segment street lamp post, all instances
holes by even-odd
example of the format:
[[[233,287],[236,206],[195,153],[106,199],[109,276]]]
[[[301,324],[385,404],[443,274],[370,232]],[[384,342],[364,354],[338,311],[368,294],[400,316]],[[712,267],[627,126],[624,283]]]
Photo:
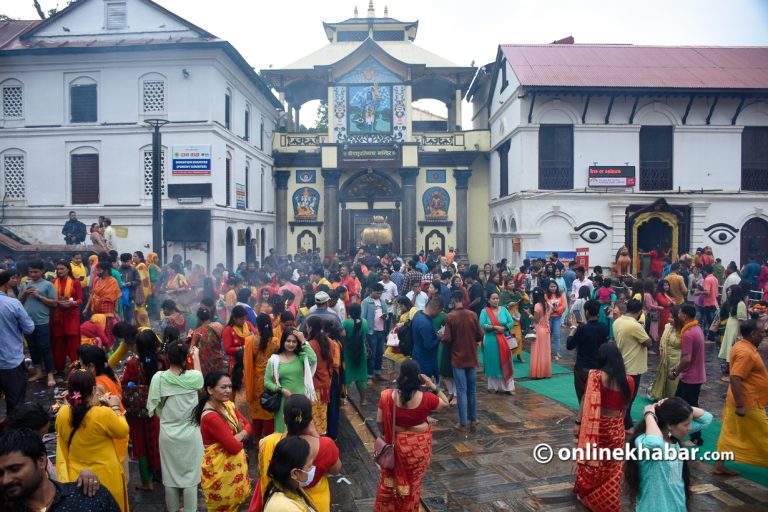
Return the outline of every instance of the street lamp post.
[[[146,119],[144,122],[153,128],[152,141],[152,225],[153,238],[152,250],[162,258],[164,257],[162,251],[162,227],[161,204],[162,193],[161,182],[161,162],[162,150],[160,128],[170,122],[164,119]]]

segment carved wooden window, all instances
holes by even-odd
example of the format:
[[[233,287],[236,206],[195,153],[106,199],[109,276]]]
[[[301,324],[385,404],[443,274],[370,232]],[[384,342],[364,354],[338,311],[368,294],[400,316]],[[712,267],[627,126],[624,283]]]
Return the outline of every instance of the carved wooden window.
[[[545,190],[569,190],[573,188],[574,179],[573,160],[573,125],[542,124],[539,129],[539,177],[538,188]]]
[[[745,127],[742,134],[741,189],[749,191],[768,191],[768,127]]]
[[[153,193],[153,150],[143,150],[143,173],[144,195],[151,198]],[[165,151],[161,151],[160,165],[161,187],[161,195],[166,196],[165,161]]]
[[[14,85],[12,86],[4,86],[2,89],[3,113],[3,118],[8,120],[13,119],[23,119],[23,87],[19,85]]]
[[[3,159],[4,189],[4,198],[10,200],[25,200],[25,156],[22,154],[6,154]]]
[[[640,170],[639,183],[641,191],[650,191],[671,190],[673,186],[673,126],[642,126],[640,132]]]
[[[143,83],[143,111],[145,114],[152,113],[161,113],[165,112],[166,108],[165,80],[145,80]]]

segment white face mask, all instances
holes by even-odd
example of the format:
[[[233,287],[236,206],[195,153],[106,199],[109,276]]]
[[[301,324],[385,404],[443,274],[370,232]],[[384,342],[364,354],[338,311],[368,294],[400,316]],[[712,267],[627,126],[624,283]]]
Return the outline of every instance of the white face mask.
[[[315,479],[316,467],[315,465],[312,465],[310,469],[310,470],[305,472],[307,475],[307,480],[303,482],[302,481],[298,481],[300,487],[306,487],[310,485],[314,480]],[[300,471],[304,472],[303,470]]]

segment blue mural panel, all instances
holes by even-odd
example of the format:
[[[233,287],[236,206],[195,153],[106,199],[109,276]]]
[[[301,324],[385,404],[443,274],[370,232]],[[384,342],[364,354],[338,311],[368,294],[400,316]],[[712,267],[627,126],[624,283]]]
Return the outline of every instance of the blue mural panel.
[[[391,86],[380,86],[375,84],[367,86],[350,86],[348,92],[348,118],[350,134],[392,134],[392,101]]]
[[[304,187],[295,191],[292,197],[294,216],[295,220],[309,220],[313,221],[317,219],[320,200],[320,195],[318,191],[310,187]]]
[[[450,201],[450,195],[443,187],[430,187],[423,193],[422,200],[426,220],[447,220]]]
[[[370,55],[361,63],[351,71],[341,77],[337,82],[340,84],[363,84],[386,83],[399,83],[404,80],[385,67]]]

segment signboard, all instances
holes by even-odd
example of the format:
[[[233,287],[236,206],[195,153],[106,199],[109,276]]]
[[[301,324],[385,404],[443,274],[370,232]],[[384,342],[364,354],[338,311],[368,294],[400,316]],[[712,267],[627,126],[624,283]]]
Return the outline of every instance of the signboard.
[[[211,145],[174,145],[172,148],[172,175],[177,176],[190,175],[211,176]]]
[[[246,202],[247,196],[245,184],[237,183],[235,184],[236,196],[236,209],[246,209]]]
[[[365,167],[367,163],[374,164],[380,167],[400,167],[401,156],[399,146],[393,145],[344,145],[339,147],[338,164],[340,168],[358,168]]]
[[[577,267],[584,267],[586,272],[589,268],[589,248],[576,248],[576,255],[575,259]]]
[[[543,259],[547,262],[550,262],[549,258],[553,252],[557,252],[559,261],[563,263],[566,267],[569,262],[576,259],[577,255],[576,251],[526,251],[526,259],[532,260],[537,259]]]
[[[617,187],[621,188],[634,187],[636,183],[636,179],[635,166],[589,166],[588,171],[588,187]]]

